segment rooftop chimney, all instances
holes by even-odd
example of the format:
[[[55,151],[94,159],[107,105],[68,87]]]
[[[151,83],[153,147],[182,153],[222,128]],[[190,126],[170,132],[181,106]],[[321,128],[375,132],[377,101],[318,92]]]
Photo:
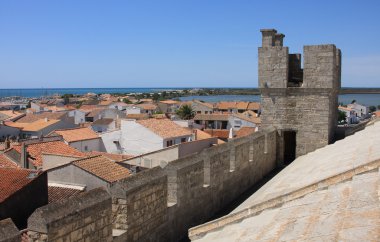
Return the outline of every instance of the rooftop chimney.
[[[45,117],[44,121],[45,119],[45,122],[48,122],[49,121],[47,117]]]
[[[10,141],[8,137],[7,137],[5,141],[5,149],[9,149],[10,147]]]
[[[28,169],[29,169],[29,164],[28,157],[27,148],[25,144],[26,143],[22,143],[21,148],[21,155],[20,153],[21,157],[20,162],[23,167],[23,168]]]

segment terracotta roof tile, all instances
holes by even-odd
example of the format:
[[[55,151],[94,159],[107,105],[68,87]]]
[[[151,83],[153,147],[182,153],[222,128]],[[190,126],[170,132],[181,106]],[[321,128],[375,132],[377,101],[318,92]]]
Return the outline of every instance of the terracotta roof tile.
[[[241,128],[237,131],[235,133],[236,136],[234,136],[238,138],[241,137],[246,136],[254,133],[255,132],[255,128],[251,127],[243,127]]]
[[[196,140],[201,140],[210,138],[214,137],[210,135],[210,134],[199,129],[196,129],[195,132],[196,136]],[[226,142],[220,139],[216,140],[218,141],[218,144],[221,144]]]
[[[9,197],[16,192],[24,187],[34,179],[35,178],[29,178],[29,175],[34,174],[38,174],[38,171],[25,169],[2,168],[1,168],[0,169],[0,203],[7,199]]]
[[[122,166],[117,164],[109,159],[103,156],[96,156],[78,160],[73,162],[74,165],[106,181],[111,183],[116,181],[127,177],[131,175],[130,171]]]
[[[248,107],[247,109],[250,110],[259,110],[260,108],[260,103],[256,102],[249,102]]]
[[[162,100],[164,101],[160,101],[160,103],[172,105],[173,104],[179,104],[179,102],[174,100]]]
[[[98,139],[99,137],[93,130],[87,127],[82,127],[78,128],[66,129],[60,130],[56,130],[52,132],[52,133],[48,135],[54,134],[61,135],[65,141],[70,143],[71,142],[81,141],[85,140]]]
[[[43,120],[46,118],[54,120],[62,119],[66,114],[66,112],[53,112],[55,113],[49,112],[42,112],[44,113],[34,114],[28,114],[25,116],[17,120],[18,123],[31,123],[39,120]]]
[[[49,183],[48,188],[48,202],[50,203],[59,201],[64,200],[71,197],[75,196],[83,192],[83,190],[75,189],[67,187],[59,186],[51,186]]]
[[[228,121],[229,119],[229,114],[197,114],[194,118],[194,120],[201,120],[208,121],[206,120],[213,121],[217,120],[224,121]]]
[[[144,113],[145,114],[130,114],[126,115],[126,118],[129,119],[148,119],[149,117],[149,115]]]
[[[97,151],[86,152],[89,156],[95,156],[102,155],[108,158],[113,161],[118,162],[135,157],[133,155],[119,154],[115,154],[103,152]]]
[[[42,166],[42,153],[53,154],[70,156],[77,157],[85,157],[87,156],[83,153],[68,145],[61,141],[52,141],[48,142],[43,142],[32,144],[27,145],[27,151],[29,155],[29,159],[33,164],[34,166],[38,167]],[[13,149],[17,151],[19,153],[21,153],[21,145],[17,146],[14,146]]]
[[[259,125],[257,124],[261,124],[261,118],[259,117],[254,117],[252,116],[250,117],[243,114],[231,114],[234,116],[238,118],[246,121],[249,122]]]
[[[24,113],[20,113],[15,111],[9,110],[0,110],[0,120],[12,120],[16,119],[20,117],[20,118],[25,115]]]
[[[13,161],[5,154],[0,154],[0,168],[17,168],[19,167],[18,164]]]
[[[201,105],[203,105],[209,108],[213,109],[214,108],[214,104],[213,103],[203,102],[202,102],[198,100],[195,100],[192,102],[197,103]]]
[[[162,118],[164,119],[157,119],[153,118],[151,119],[141,120],[137,120],[136,122],[152,131],[153,132],[163,138],[168,138],[191,135],[191,131],[178,125],[172,121],[168,119]]]
[[[228,139],[229,137],[229,132],[230,132],[229,130],[221,129],[206,129],[203,131],[209,134],[213,137],[217,137],[223,139]]]
[[[52,120],[46,120],[42,119],[30,123],[12,122],[5,122],[4,124],[7,126],[23,129],[21,130],[25,131],[38,131],[50,126],[60,121],[61,120],[50,119]]]
[[[135,105],[138,107],[145,110],[156,110],[157,108],[157,106],[153,104],[146,103]]]

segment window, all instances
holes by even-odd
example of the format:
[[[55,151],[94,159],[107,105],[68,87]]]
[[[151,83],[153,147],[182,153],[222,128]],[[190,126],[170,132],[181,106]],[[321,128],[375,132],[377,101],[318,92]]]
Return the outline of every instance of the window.
[[[167,147],[174,145],[173,144],[173,140],[168,140],[167,143]]]
[[[186,142],[186,138],[181,138],[181,143],[182,143]]]
[[[88,151],[88,146],[84,146],[84,150],[87,151]]]

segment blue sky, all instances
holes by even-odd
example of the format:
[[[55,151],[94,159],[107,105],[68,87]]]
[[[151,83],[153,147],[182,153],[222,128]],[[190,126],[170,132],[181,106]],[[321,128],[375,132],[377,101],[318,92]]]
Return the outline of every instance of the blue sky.
[[[380,86],[380,1],[311,1],[191,0],[149,0],[100,1],[92,0],[38,1],[1,0],[0,5],[0,88],[110,87],[257,87],[257,49],[261,41],[260,28],[275,28],[286,35],[284,42],[290,48],[290,52],[302,52],[302,45],[333,43],[343,50],[342,86],[360,86],[369,87]]]

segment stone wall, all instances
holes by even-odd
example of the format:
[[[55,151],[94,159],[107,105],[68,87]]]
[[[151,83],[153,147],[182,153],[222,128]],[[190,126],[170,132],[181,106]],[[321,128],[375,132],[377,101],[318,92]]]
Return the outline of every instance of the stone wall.
[[[201,152],[170,162],[164,169],[157,167],[137,174],[115,184],[110,188],[113,199],[113,228],[126,230],[117,241],[177,241],[185,237],[189,228],[204,222],[208,220],[276,167],[276,151],[277,133],[274,129],[254,133],[253,135],[232,140],[227,143],[206,149]]]
[[[281,42],[276,45],[275,38],[279,35],[276,30],[272,29],[261,30],[263,38],[262,47],[258,48],[259,56],[259,85],[261,93],[261,103],[262,111],[261,115],[262,123],[262,127],[274,127],[278,129],[281,137],[282,131],[292,131],[296,132],[296,157],[300,156],[333,142],[337,121],[338,94],[340,87],[341,59],[341,51],[332,44],[307,46],[304,47],[304,70],[301,69],[301,54],[289,54],[287,47],[283,47]],[[281,160],[282,147],[280,145],[279,156],[279,160]]]
[[[55,203],[51,203],[45,206],[39,208],[28,218],[28,235],[31,241],[103,241],[112,241],[111,206],[111,198],[107,192],[102,188],[98,188],[64,201]]]
[[[10,218],[6,218],[8,219],[0,220],[0,242],[20,242],[21,240],[21,234]]]

